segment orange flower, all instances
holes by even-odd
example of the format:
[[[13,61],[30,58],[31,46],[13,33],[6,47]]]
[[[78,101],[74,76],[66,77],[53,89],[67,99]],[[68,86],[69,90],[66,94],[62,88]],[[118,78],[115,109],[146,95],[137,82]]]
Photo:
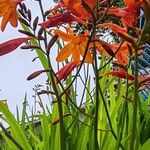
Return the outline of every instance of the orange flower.
[[[119,46],[121,45],[119,44],[113,44],[107,43],[101,40],[95,40],[95,43],[97,51],[101,54],[102,54],[102,52],[106,51],[108,55],[109,54],[111,56],[116,58],[118,63],[121,64],[128,64],[129,62],[129,54],[128,45],[132,45],[131,44],[125,41],[121,46],[120,49]],[[117,50],[117,54],[116,52]],[[118,49],[119,47],[119,50]]]
[[[130,45],[128,42],[124,42],[121,46],[116,55],[115,56],[117,60],[117,62],[119,62],[121,64],[128,64],[129,62],[129,54],[128,45],[127,47],[128,43]],[[115,53],[118,48],[120,44],[110,44],[110,46]]]
[[[82,0],[61,0],[60,3],[60,5],[67,8],[75,15],[79,17],[85,18],[89,18],[90,15],[84,7],[82,3]],[[86,3],[92,11],[93,8],[94,9],[96,2],[96,0],[83,0],[85,4]]]
[[[110,45],[110,44],[99,39],[95,39],[90,43],[90,47],[92,50],[93,46],[93,42],[94,44],[94,45],[97,51],[101,54],[102,54],[104,50],[111,56],[114,57],[115,55],[115,54]]]
[[[103,28],[109,28],[110,29],[116,34],[128,42],[129,42],[134,45],[135,44],[135,40],[132,38],[133,37],[128,34],[126,29],[116,24],[112,23],[104,23],[102,24],[98,24],[97,28],[98,27]]]
[[[54,34],[57,34],[63,41],[67,41],[68,42],[64,47],[59,53],[56,59],[59,62],[61,62],[65,60],[71,55],[72,55],[72,61],[78,65],[80,64],[80,54],[83,58],[84,56],[84,55],[88,39],[88,36],[84,34],[76,35],[78,36],[74,35],[74,34],[72,30],[69,30],[68,33],[66,33],[60,30],[56,30],[55,29]],[[93,59],[92,55],[91,55],[90,51],[87,51],[85,59],[85,62],[90,63],[92,63]]]
[[[117,17],[121,18],[121,19],[123,26],[127,26],[134,27],[137,21],[139,13],[138,12],[138,11],[141,7],[141,2],[139,1],[137,2],[132,4],[124,8],[111,8],[108,10],[108,14],[111,14],[116,16]]]
[[[39,24],[41,26],[44,28],[54,27],[59,26],[63,24],[74,22],[79,22],[83,24],[85,24],[87,23],[83,20],[86,19],[93,15],[93,9],[95,5],[95,0],[89,1],[91,0],[60,0],[59,5],[60,3],[60,6],[66,9],[67,9],[67,11],[53,15],[47,16],[48,20],[44,22]]]
[[[39,24],[41,26],[44,28],[47,28],[59,26],[63,24],[70,23],[76,21],[82,21],[78,19],[80,18],[78,18],[74,16],[70,13],[69,12],[65,12],[63,13],[57,14],[52,16],[48,16],[48,20],[44,22]]]
[[[10,22],[10,24],[14,27],[18,26],[17,25],[17,14],[16,9],[17,5],[22,1],[20,0],[0,0],[0,17],[3,17],[1,25],[1,29],[3,32],[8,22]]]

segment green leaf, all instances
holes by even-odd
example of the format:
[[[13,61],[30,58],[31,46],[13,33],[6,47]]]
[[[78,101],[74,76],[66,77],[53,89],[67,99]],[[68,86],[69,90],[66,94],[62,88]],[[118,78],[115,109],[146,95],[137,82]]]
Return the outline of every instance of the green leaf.
[[[44,149],[46,150],[50,149],[50,143],[49,145],[50,141],[49,143],[50,139],[51,132],[50,127],[50,122],[48,116],[44,115],[42,115],[41,118],[42,134],[43,142]]]
[[[149,150],[150,148],[150,139],[146,141],[142,146],[143,147],[141,147],[137,150]]]
[[[19,150],[17,146],[3,133],[1,133],[2,137],[4,138],[5,142],[3,141],[2,140],[3,144],[3,145],[7,146],[5,148],[10,150]],[[5,144],[6,141],[7,144]],[[1,146],[0,148],[1,150]],[[3,148],[3,149],[4,149],[4,148]]]
[[[32,149],[29,143],[25,134],[21,128],[19,123],[18,122],[9,110],[7,106],[8,105],[6,105],[2,102],[0,102],[0,113],[1,111],[4,116],[6,120],[6,121],[8,124],[9,125],[11,134],[24,150],[32,150]]]
[[[43,144],[37,136],[30,130],[28,130],[30,136],[31,136],[35,143],[37,149],[38,149],[42,150],[43,148]],[[34,149],[35,149],[35,148],[34,147]]]

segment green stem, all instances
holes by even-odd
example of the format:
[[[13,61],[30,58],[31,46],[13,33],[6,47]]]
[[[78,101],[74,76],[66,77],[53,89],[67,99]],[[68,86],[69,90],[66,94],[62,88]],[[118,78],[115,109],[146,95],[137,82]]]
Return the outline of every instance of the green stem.
[[[58,101],[58,110],[59,114],[60,126],[60,140],[61,150],[66,150],[66,147],[65,134],[64,126],[63,117],[62,100],[60,96],[59,98],[59,93],[57,89],[57,85],[56,87],[54,76],[56,75],[54,74],[50,61],[49,54],[47,51],[47,57],[49,69],[51,70],[50,75],[50,77],[53,89],[56,94],[56,97]],[[42,1],[40,0],[38,0],[39,2],[40,9],[42,14],[43,20],[44,21],[45,21],[44,10],[43,11]],[[46,31],[44,31],[44,35],[45,41],[44,39],[45,49],[47,49],[47,36]]]
[[[41,12],[43,19],[43,23],[45,20],[44,12],[43,8],[42,1],[40,0],[38,0]],[[45,48],[47,48],[47,35],[45,29],[44,31],[44,35],[45,41],[44,39]]]
[[[143,26],[142,32],[137,45],[134,47],[135,53],[135,59],[134,57],[135,63],[135,72],[134,87],[134,93],[133,108],[133,121],[132,128],[131,137],[130,150],[134,150],[135,141],[137,132],[137,116],[138,102],[139,98],[138,91],[138,52],[139,48],[141,45],[143,40],[146,33],[147,27],[147,21],[145,21],[144,28]]]
[[[126,84],[126,91],[125,102],[123,104],[123,109],[120,116],[119,120],[120,124],[119,129],[119,134],[116,146],[116,150],[119,150],[120,145],[122,138],[123,133],[125,125],[126,116],[128,111],[128,101],[127,101],[129,89],[129,88],[128,73],[127,71],[126,76],[127,76],[126,79],[127,77]],[[125,132],[127,132],[126,130]]]
[[[105,109],[108,121],[111,131],[112,134],[117,141],[118,138],[113,128],[111,120],[109,113],[109,111],[107,107],[107,105],[104,98],[102,90],[100,86],[101,85],[97,85],[99,86],[100,97],[101,96]],[[120,144],[119,144],[122,149],[124,150],[124,148],[121,143],[120,141]]]
[[[127,100],[125,100],[125,102],[123,104],[123,109],[120,116],[119,121],[120,126],[119,129],[119,134],[117,139],[116,148],[114,149],[119,150],[120,145],[121,147],[121,142],[124,129],[125,124],[125,120],[126,118],[125,117],[127,113],[127,109],[128,103],[127,105]]]
[[[60,98],[59,93],[57,87],[55,83],[54,75],[55,77],[55,75],[52,68],[50,61],[49,55],[47,55],[48,63],[49,67],[51,71],[50,72],[50,76],[53,89],[56,94],[56,97],[58,101],[58,110],[59,114],[60,128],[60,140],[61,150],[66,150],[66,145],[65,134],[64,125],[63,116],[62,101],[61,96]]]
[[[134,88],[134,93],[133,108],[133,117],[132,132],[131,137],[130,150],[134,150],[134,145],[136,137],[137,129],[137,122],[136,124],[137,118],[137,110],[138,106],[137,108],[139,96],[138,93],[138,49],[135,49],[135,73]]]
[[[79,67],[74,77],[70,83],[66,88],[60,95],[60,97],[64,95],[67,90],[69,90],[72,85],[76,79],[79,74],[82,67],[84,63],[86,56],[87,53],[89,48],[90,43],[95,32],[95,30],[94,28],[91,32],[91,35],[90,35],[86,45],[85,52],[83,58]]]
[[[139,96],[138,93],[138,48],[136,48],[135,51],[135,60],[134,58],[135,62],[135,72],[134,87],[134,93],[133,108],[133,117],[132,132],[131,137],[130,150],[134,150],[134,143],[136,138],[137,130],[137,110],[138,106],[137,108]]]
[[[97,58],[96,51],[94,48],[94,54],[95,66],[94,70],[95,74],[96,88],[96,94],[95,109],[95,114],[94,129],[94,142],[95,150],[99,149],[98,148],[97,133],[98,119],[98,115],[99,101],[99,74],[97,64]]]

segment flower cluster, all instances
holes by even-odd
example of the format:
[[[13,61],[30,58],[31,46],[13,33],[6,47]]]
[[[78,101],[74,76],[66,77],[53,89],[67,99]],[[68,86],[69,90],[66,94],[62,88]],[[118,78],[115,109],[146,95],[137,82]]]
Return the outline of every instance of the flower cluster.
[[[56,74],[60,81],[66,78],[73,69],[83,64],[84,63],[88,63],[92,64],[96,58],[92,55],[96,52],[99,56],[105,54],[106,58],[117,62],[114,64],[119,64],[124,67],[124,72],[126,71],[125,66],[130,64],[130,60],[134,57],[135,50],[138,46],[138,51],[142,51],[140,47],[146,40],[146,36],[141,41],[139,34],[141,33],[141,29],[139,29],[137,23],[140,16],[139,11],[141,7],[143,7],[146,15],[146,20],[150,19],[148,11],[150,10],[150,5],[148,0],[142,0],[138,1],[134,0],[124,0],[122,7],[114,7],[111,1],[91,0],[60,0],[54,8],[45,12],[45,16],[44,22],[38,23],[38,18],[35,18],[32,29],[36,32],[37,24],[40,29],[37,36],[27,31],[21,32],[29,37],[14,39],[9,41],[5,43],[0,44],[0,47],[5,47],[5,45],[10,44],[9,49],[6,48],[0,49],[0,54],[3,55],[8,53],[12,51],[17,47],[28,40],[32,38],[39,40],[42,38],[42,32],[50,32],[51,35],[56,36],[60,39],[64,41],[64,47],[62,47],[58,53],[56,60],[58,62],[63,62],[65,61],[69,63],[60,70]],[[0,0],[0,17],[2,17],[1,29],[3,32],[8,22],[14,27],[16,27],[18,18],[17,5],[23,2],[20,0]],[[24,4],[19,12],[24,17],[19,19],[23,23],[28,26],[31,24],[27,21],[31,21],[30,12],[26,10]],[[112,34],[114,39],[117,38],[117,42],[109,42],[105,41],[105,38],[101,35],[106,29],[108,33]],[[55,41],[51,40],[46,48],[47,49],[45,53],[50,49],[57,40],[56,38]],[[25,9],[25,13],[29,12],[28,16],[30,18],[25,21],[26,17],[23,13],[23,8]],[[38,48],[44,51],[42,48],[34,45],[29,45],[28,48]],[[74,64],[69,71],[65,68],[68,68],[69,64]],[[61,73],[62,69],[64,76],[60,75]],[[137,42],[138,43],[142,44],[137,46]],[[66,74],[64,72],[65,69]]]
[[[8,22],[10,22],[10,24],[14,27],[18,26],[17,25],[17,19],[18,17],[16,9],[18,4],[21,3],[21,0],[0,0],[0,17],[4,17],[2,18],[1,29],[3,32]]]

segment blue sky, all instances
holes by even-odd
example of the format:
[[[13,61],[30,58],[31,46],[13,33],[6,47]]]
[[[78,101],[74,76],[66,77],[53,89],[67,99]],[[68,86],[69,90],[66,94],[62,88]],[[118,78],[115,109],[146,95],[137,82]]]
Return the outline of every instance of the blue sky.
[[[21,108],[25,93],[27,92],[28,96],[28,100],[31,106],[33,104],[33,100],[32,95],[34,95],[34,91],[31,89],[37,84],[45,84],[45,77],[46,76],[42,75],[35,80],[29,81],[26,80],[27,76],[29,75],[36,70],[38,70],[42,68],[42,67],[39,61],[32,62],[33,58],[36,57],[36,53],[26,50],[22,50],[18,48],[17,50],[9,54],[0,57],[0,90],[0,100],[7,100],[8,105],[10,109],[13,113],[16,113],[16,106],[17,104],[19,108]],[[0,43],[1,43],[10,39],[15,38],[22,36],[23,35],[18,34],[18,33],[17,29],[18,29],[22,29],[19,27],[16,29],[11,27],[9,24],[8,24],[4,32],[0,32]],[[38,9],[37,2],[35,1],[28,1],[26,2],[25,2],[33,12],[34,16],[38,14],[39,10]],[[46,9],[50,8],[52,6],[52,2],[48,1],[45,3],[44,1],[44,5]],[[34,9],[35,10],[37,11],[35,13]],[[37,7],[37,9],[34,8]]]

